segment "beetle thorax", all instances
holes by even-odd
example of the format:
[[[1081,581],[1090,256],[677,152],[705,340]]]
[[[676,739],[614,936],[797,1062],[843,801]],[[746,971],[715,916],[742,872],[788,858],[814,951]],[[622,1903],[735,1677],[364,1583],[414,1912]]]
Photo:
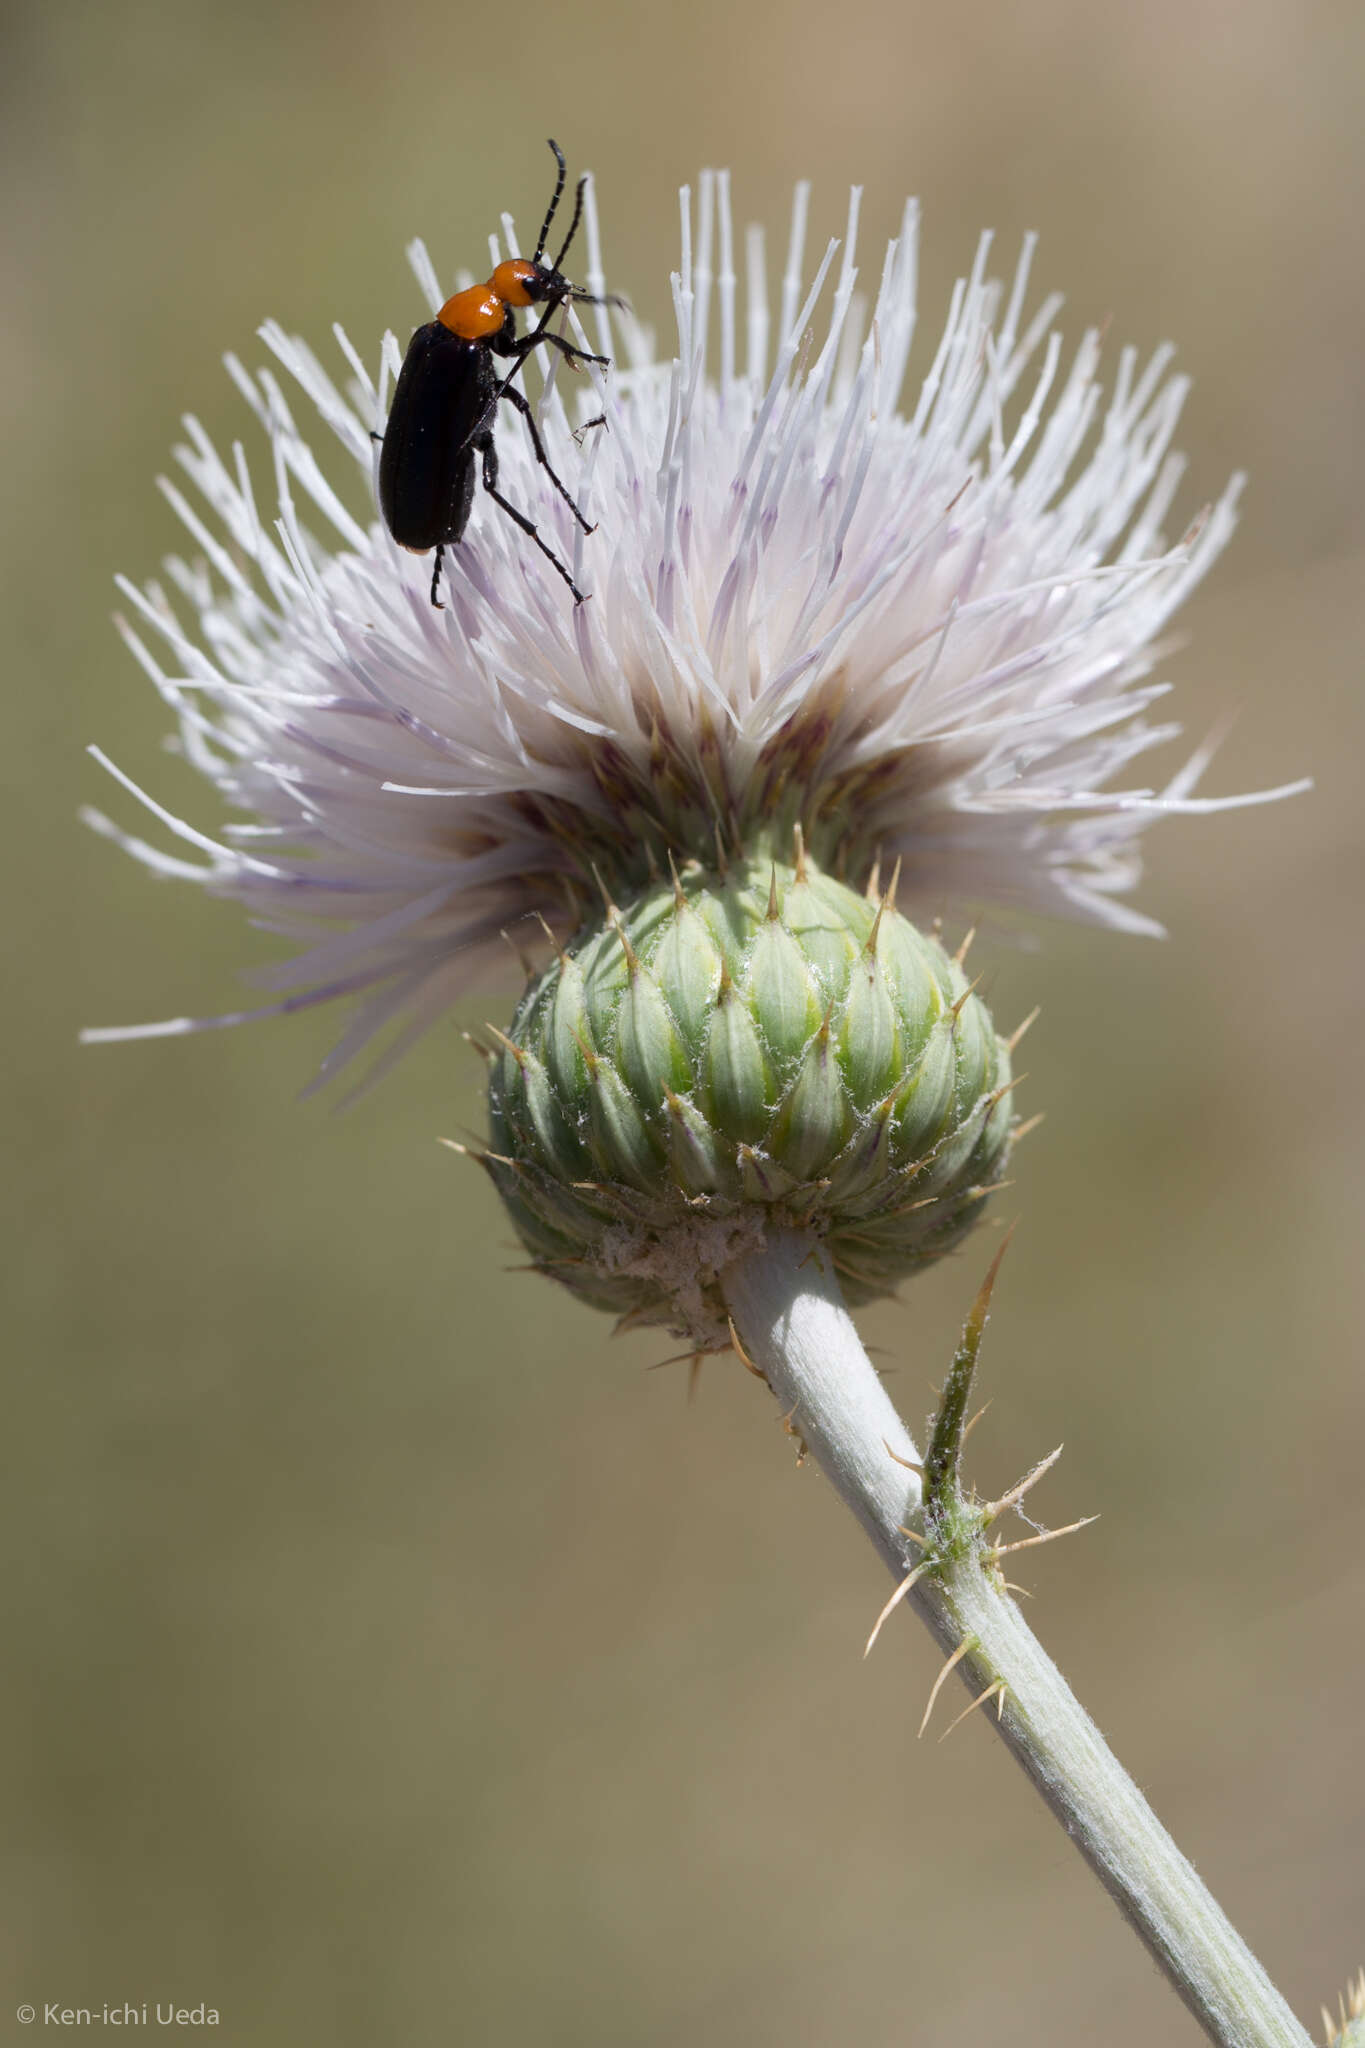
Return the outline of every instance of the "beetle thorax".
[[[458,292],[446,301],[437,316],[440,324],[462,339],[471,341],[490,340],[502,329],[506,316],[506,304],[488,282]]]

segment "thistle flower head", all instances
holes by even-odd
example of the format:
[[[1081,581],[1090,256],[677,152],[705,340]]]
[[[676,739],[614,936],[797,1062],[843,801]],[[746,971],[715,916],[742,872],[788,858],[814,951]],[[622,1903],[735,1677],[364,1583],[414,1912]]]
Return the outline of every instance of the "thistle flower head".
[[[905,910],[1075,914],[1132,931],[1154,928],[1123,899],[1137,878],[1139,835],[1158,816],[1194,807],[1200,754],[1162,788],[1122,786],[1129,764],[1177,729],[1152,719],[1154,639],[1228,538],[1236,483],[1173,543],[1163,533],[1182,470],[1170,447],[1185,390],[1162,348],[1145,364],[1125,349],[1106,392],[1095,332],[1068,355],[1054,329],[1056,298],[1029,311],[1030,240],[1006,288],[992,281],[984,238],[917,387],[906,377],[916,326],[916,210],[910,205],[874,279],[859,288],[856,192],[844,237],[807,264],[805,187],[800,189],[775,291],[759,229],[736,250],[726,177],[708,175],[683,207],[682,261],[672,281],[678,348],[660,361],[632,316],[598,307],[587,342],[615,365],[586,379],[549,360],[538,411],[549,455],[597,530],[585,539],[510,412],[498,424],[502,491],[534,519],[592,600],[576,607],[550,563],[485,497],[449,557],[443,611],[428,602],[429,565],[396,549],[374,513],[375,450],[399,348],[387,338],[377,379],[338,328],[344,391],[305,344],[269,324],[262,336],[290,382],[229,365],[273,457],[264,491],[239,446],[224,460],[192,419],[177,457],[195,496],[164,486],[197,546],[196,559],[167,564],[171,589],[127,587],[130,644],[179,720],[179,745],[236,817],[211,836],[148,804],[190,858],[92,820],[155,870],[233,897],[297,950],[261,976],[282,1011],[350,995],[361,999],[328,1072],[393,1024],[393,1058],[485,970],[505,931],[541,918],[557,938],[575,929],[600,880],[623,899],[678,863],[788,855],[797,826],[816,865],[860,885],[875,861],[900,862]],[[588,195],[586,289],[604,291],[596,212]],[[420,245],[413,265],[433,308],[445,295]]]
[[[798,830],[792,866],[754,858],[712,872],[695,862],[645,891],[533,979],[491,1065],[492,1150],[481,1155],[537,1265],[585,1298],[634,1324],[668,1322],[702,1351],[729,1344],[721,1275],[776,1222],[821,1234],[853,1304],[878,1296],[955,1245],[976,1220],[1005,1163],[1014,1126],[1009,1053],[961,966],[894,909],[894,886],[860,896],[808,863]]]

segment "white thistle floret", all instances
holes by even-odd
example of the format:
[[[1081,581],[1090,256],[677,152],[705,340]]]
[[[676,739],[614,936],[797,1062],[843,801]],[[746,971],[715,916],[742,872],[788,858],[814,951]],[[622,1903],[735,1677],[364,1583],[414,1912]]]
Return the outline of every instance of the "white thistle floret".
[[[339,326],[347,396],[304,343],[269,322],[261,337],[342,447],[351,475],[330,482],[272,373],[228,367],[271,444],[277,517],[263,521],[241,445],[225,463],[193,418],[177,457],[208,513],[162,482],[201,555],[167,563],[179,610],[160,586],[122,586],[140,621],[123,634],[179,721],[179,747],[245,821],[211,838],[172,816],[106,764],[196,858],[164,853],[91,812],[90,821],[161,875],[199,881],[302,949],[259,977],[282,996],[264,1009],[87,1035],[164,1035],[359,995],[359,1010],[325,1066],[330,1074],[392,1022],[386,1066],[486,970],[504,931],[534,916],[571,931],[595,866],[619,892],[674,854],[701,858],[800,822],[816,857],[858,882],[876,859],[902,862],[901,905],[911,913],[1065,913],[1134,932],[1159,929],[1121,898],[1139,878],[1138,836],[1156,817],[1258,799],[1196,800],[1203,750],[1160,790],[1111,787],[1130,762],[1179,730],[1148,719],[1155,637],[1228,540],[1240,479],[1171,546],[1161,533],[1184,467],[1170,446],[1187,386],[1161,347],[1144,366],[1125,348],[1106,403],[1093,331],[1065,364],[1053,296],[1025,319],[1031,236],[1007,292],[987,275],[989,235],[953,295],[943,335],[913,405],[899,406],[915,327],[917,210],[912,202],[886,254],[869,320],[854,262],[859,195],[809,283],[803,267],[808,188],[798,187],[776,321],[771,323],[762,230],[749,229],[744,309],[735,272],[728,177],[703,174],[696,223],[684,189],[675,358],[662,362],[631,315],[597,308],[590,343],[615,361],[585,384],[549,358],[539,414],[550,457],[598,531],[583,538],[509,412],[499,427],[502,490],[533,517],[592,598],[579,607],[532,543],[485,497],[448,561],[442,612],[428,602],[430,564],[395,547],[373,510],[377,444],[401,351],[387,335],[377,384]],[[604,291],[597,217],[588,189],[586,289]],[[445,295],[420,243],[412,265],[433,311]]]

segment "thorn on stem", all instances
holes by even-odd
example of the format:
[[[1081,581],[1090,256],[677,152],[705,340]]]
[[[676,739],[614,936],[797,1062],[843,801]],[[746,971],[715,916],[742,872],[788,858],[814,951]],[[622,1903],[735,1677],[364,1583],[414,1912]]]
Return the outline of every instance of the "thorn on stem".
[[[1098,1520],[1099,1515],[1092,1515],[1055,1529],[1042,1531],[1031,1536],[1008,1544],[993,1546],[991,1554],[996,1558],[1053,1541],[1072,1533]]]
[[[996,1698],[998,1705],[998,1718],[1003,1718],[1003,1707],[1007,1688],[1004,1679],[998,1679],[967,1704],[948,1726],[938,1740],[941,1744],[965,1718],[992,1698]]]
[[[797,1443],[797,1457],[796,1461],[798,1469],[806,1463],[809,1454],[807,1442],[800,1430],[796,1426],[793,1419],[800,1405],[799,1399],[781,1419],[785,1434]]]
[[[741,1341],[732,1317],[727,1318],[731,1345],[743,1365],[751,1374],[767,1384],[766,1375],[750,1358]]]
[[[1059,1444],[1054,1450],[1036,1464],[1017,1484],[998,1499],[987,1504],[984,1509],[983,1527],[989,1527],[1002,1513],[1022,1500],[1056,1463],[1062,1454],[1065,1445]]]
[[[972,1416],[963,1429],[961,1441],[963,1447],[972,1431],[991,1406],[994,1397],[990,1397]]]
[[[864,1660],[870,1655],[885,1622],[898,1605],[908,1594],[913,1587],[931,1568],[926,1561],[916,1566],[900,1581],[880,1612],[867,1641],[863,1654]]]
[[[917,1739],[921,1739],[927,1728],[940,1691],[948,1676],[956,1666],[976,1645],[976,1637],[968,1636],[946,1659],[933,1684],[917,1734]]]

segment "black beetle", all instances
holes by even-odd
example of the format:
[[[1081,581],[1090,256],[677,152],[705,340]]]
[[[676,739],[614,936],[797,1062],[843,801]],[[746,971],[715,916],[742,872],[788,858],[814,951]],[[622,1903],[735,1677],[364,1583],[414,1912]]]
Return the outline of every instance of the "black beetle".
[[[556,142],[549,142],[558,164],[557,180],[533,256],[500,262],[486,283],[457,292],[445,302],[436,318],[414,331],[401,369],[382,442],[378,495],[385,523],[396,543],[418,554],[436,547],[430,601],[441,609],[437,591],[445,547],[459,542],[468,526],[474,493],[476,454],[481,460],[483,486],[494,500],[540,548],[568,584],[576,602],[585,601],[566,566],[541,537],[534,523],[499,492],[494,430],[498,402],[505,399],[525,418],[536,456],[586,534],[592,531],[549,461],[529,402],[512,382],[529,353],[540,344],[555,348],[571,362],[610,363],[547,329],[556,310],[570,300],[603,303],[569,283],[560,269],[580,223],[586,179],[579,179],[572,222],[554,263],[543,262],[545,244],[566,180],[566,161]],[[539,304],[546,306],[539,324],[524,335],[517,334],[515,310]],[[494,358],[512,359],[512,369],[500,376]]]

